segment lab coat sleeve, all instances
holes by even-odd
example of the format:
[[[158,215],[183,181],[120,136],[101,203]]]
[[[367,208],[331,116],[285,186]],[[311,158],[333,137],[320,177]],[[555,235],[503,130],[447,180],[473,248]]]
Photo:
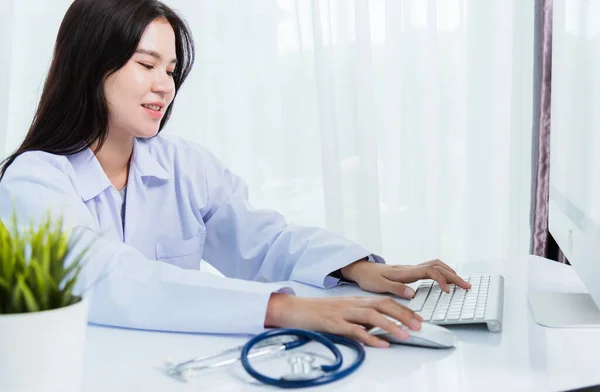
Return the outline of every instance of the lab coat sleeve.
[[[68,177],[56,163],[42,160],[33,153],[26,153],[18,158],[8,169],[0,185],[0,216],[4,222],[8,222],[15,206],[19,222],[29,222],[30,218],[37,222],[49,211],[55,219],[62,215],[72,229],[72,237],[80,239],[74,243],[66,264],[70,264],[75,256],[85,247],[92,244],[83,261],[84,266],[76,291],[90,298],[89,322],[98,324],[143,329],[191,332],[251,334],[263,331],[267,304],[272,292],[293,293],[292,289],[284,285],[260,283],[226,278],[203,272],[183,269],[161,262],[147,259],[135,249],[121,242],[104,238],[94,230],[94,220]]]
[[[231,277],[264,282],[286,281],[291,280],[322,288],[329,288],[339,283],[339,279],[332,277],[331,273],[355,261],[366,258],[374,262],[385,263],[384,259],[370,252],[359,245],[341,236],[322,228],[301,226],[288,223],[282,215],[272,210],[257,209],[249,204],[246,184],[208,152],[204,150],[205,162],[205,176],[207,183],[203,185],[208,191],[208,206],[202,211],[207,229],[207,237],[203,257],[223,274]]]

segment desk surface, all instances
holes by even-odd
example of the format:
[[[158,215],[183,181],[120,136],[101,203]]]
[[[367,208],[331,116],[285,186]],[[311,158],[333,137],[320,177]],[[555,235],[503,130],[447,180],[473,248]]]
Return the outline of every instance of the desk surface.
[[[567,291],[586,292],[585,288],[572,269],[568,266],[532,256],[524,256],[510,259],[459,265],[455,267],[462,276],[473,274],[501,274],[506,277],[503,332],[498,334],[489,332],[482,327],[450,327],[457,334],[459,341],[454,349],[438,350],[404,346],[393,346],[388,349],[367,348],[367,360],[356,373],[340,381],[312,389],[346,391],[396,391],[404,389],[412,392],[421,391],[561,391],[600,383],[600,372],[596,361],[600,352],[600,329],[552,329],[536,325],[528,311],[527,294],[529,290]],[[266,388],[252,381],[238,364],[202,375],[189,383],[183,383],[167,376],[161,371],[165,358],[184,360],[195,356],[210,354],[245,342],[248,337],[230,337],[172,333],[162,333],[90,326],[87,335],[83,392],[128,391],[252,391]],[[296,286],[299,295],[325,296],[344,295],[375,295],[361,292],[353,286],[343,286],[324,291],[302,286]],[[280,358],[270,360],[273,367],[286,362]]]

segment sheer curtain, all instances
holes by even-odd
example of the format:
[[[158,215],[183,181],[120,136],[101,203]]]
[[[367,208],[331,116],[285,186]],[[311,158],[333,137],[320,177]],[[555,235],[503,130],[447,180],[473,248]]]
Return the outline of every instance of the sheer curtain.
[[[532,159],[534,2],[518,0],[195,0],[167,0],[189,23],[197,43],[197,61],[194,70],[178,96],[173,116],[165,132],[178,134],[205,145],[248,183],[251,202],[257,207],[277,209],[294,223],[327,227],[386,257],[392,263],[414,263],[437,257],[452,263],[529,253]],[[53,1],[52,14],[42,23],[29,15],[37,7],[51,8],[41,0],[13,1],[12,63],[9,88],[1,92],[10,96],[3,140],[6,154],[16,147],[27,128],[51,51],[53,36],[69,1]]]

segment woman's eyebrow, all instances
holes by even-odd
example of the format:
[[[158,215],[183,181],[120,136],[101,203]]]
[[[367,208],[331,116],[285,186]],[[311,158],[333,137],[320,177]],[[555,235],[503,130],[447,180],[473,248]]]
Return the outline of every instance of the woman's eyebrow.
[[[139,53],[149,55],[157,59],[158,60],[162,60],[162,57],[158,52],[146,49],[137,49],[135,53]],[[176,60],[175,58],[171,60],[170,63],[175,64],[177,64],[177,58]]]

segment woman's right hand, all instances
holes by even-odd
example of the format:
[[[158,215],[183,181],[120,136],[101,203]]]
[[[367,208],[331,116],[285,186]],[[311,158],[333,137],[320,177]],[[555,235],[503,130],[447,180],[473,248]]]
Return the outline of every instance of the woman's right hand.
[[[416,330],[420,329],[422,318],[411,310],[388,297],[339,297],[315,298],[297,297],[293,295],[274,293],[269,300],[265,322],[265,327],[290,328],[297,328],[343,335],[357,340],[374,347],[388,347],[389,343],[368,333],[368,329],[372,327],[379,327],[391,333],[400,339],[407,339],[409,334],[386,317],[386,315],[399,321],[411,329]]]

